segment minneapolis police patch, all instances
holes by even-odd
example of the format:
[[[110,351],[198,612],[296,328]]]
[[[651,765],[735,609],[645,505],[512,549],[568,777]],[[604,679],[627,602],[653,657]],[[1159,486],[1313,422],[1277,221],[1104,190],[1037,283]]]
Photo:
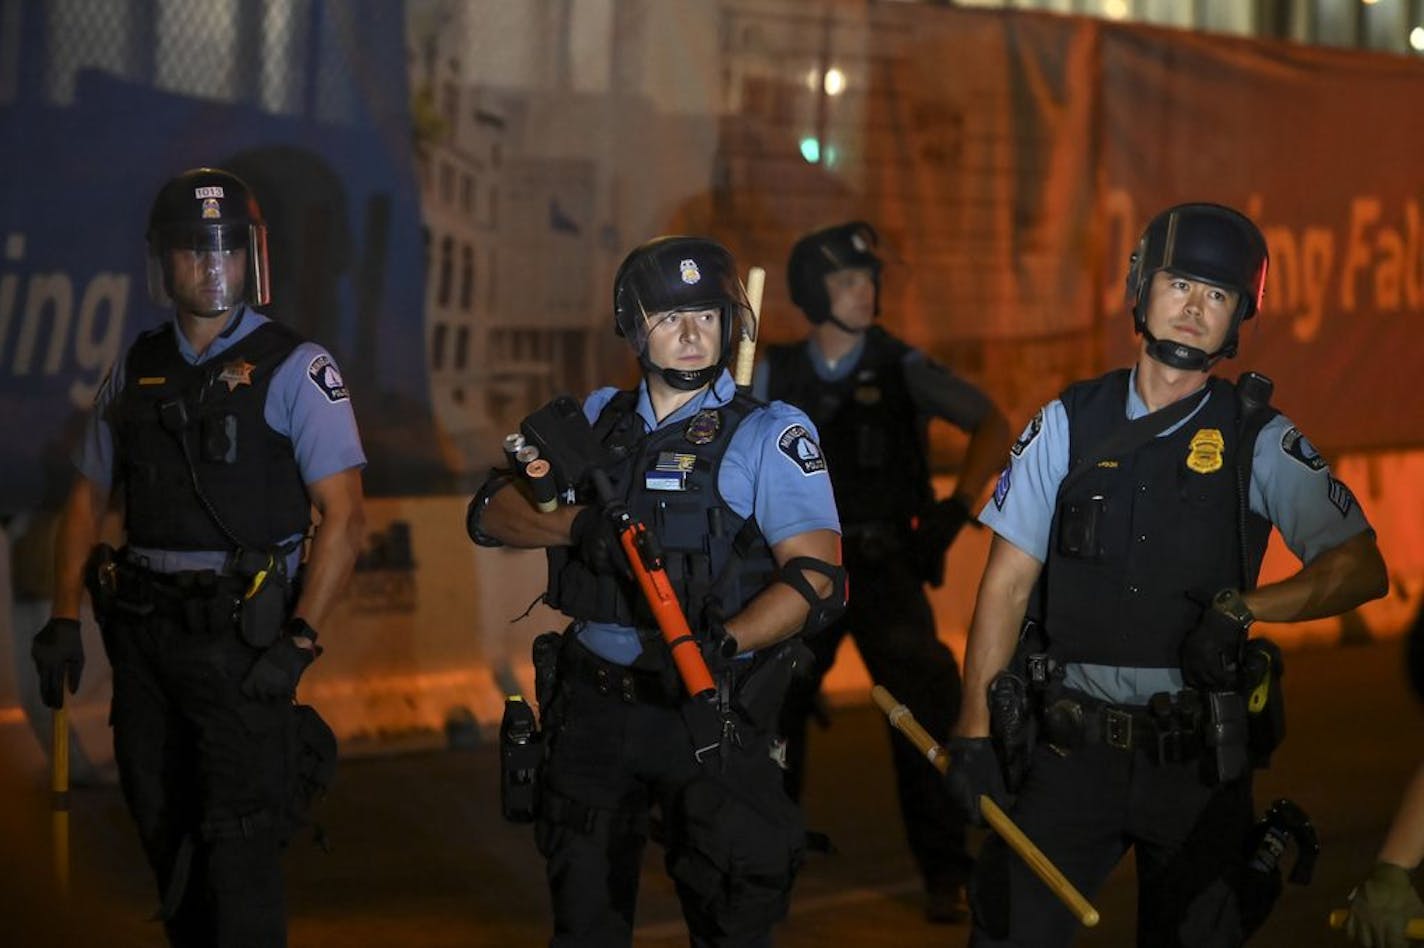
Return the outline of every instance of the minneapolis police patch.
[[[1016,457],[1020,456],[1023,452],[1036,438],[1042,430],[1044,418],[1042,408],[1035,415],[1018,439],[1011,447],[1011,453]]]
[[[331,357],[324,353],[315,357],[309,365],[307,373],[313,384],[333,403],[349,399],[349,392],[340,373]]]
[[[804,426],[794,423],[782,431],[777,442],[779,450],[796,464],[804,476],[808,476],[824,472],[826,468],[825,458],[816,442]]]
[[[1314,471],[1323,470],[1327,465],[1326,461],[1296,427],[1291,427],[1283,436],[1281,444],[1282,451],[1294,461]]]

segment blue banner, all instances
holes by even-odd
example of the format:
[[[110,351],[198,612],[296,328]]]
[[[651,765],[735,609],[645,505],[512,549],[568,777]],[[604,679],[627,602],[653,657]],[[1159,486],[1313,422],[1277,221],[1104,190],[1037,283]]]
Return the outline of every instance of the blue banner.
[[[209,164],[232,171],[252,184],[269,224],[274,302],[265,311],[330,349],[348,380],[372,464],[366,482],[376,492],[414,492],[436,486],[441,475],[431,430],[423,337],[423,265],[419,201],[412,169],[403,18],[400,9],[360,27],[365,32],[341,60],[352,72],[334,71],[348,92],[337,121],[320,118],[320,107],[286,115],[250,104],[175,93],[94,70],[78,72],[69,100],[54,104],[37,79],[46,64],[25,63],[16,98],[0,111],[0,514],[55,505],[69,482],[68,452],[102,377],[138,333],[170,317],[150,302],[146,286],[144,234],[150,202],[165,180],[188,168]],[[39,60],[54,46],[42,42],[47,21],[28,5],[23,47]],[[309,87],[331,82],[333,55],[311,59]]]

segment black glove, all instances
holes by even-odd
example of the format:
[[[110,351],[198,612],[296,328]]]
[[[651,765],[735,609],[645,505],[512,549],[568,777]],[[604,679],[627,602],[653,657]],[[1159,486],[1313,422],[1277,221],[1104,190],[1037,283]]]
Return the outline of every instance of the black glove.
[[[617,527],[603,509],[597,506],[589,506],[580,511],[570,525],[570,545],[576,549],[578,558],[590,569],[600,575],[617,575],[631,579],[632,572],[620,542]]]
[[[33,638],[31,653],[38,673],[42,702],[49,707],[56,710],[63,705],[63,690],[66,684],[70,693],[75,693],[81,678],[85,660],[79,620],[63,618],[51,618]]]
[[[949,768],[945,778],[952,802],[968,822],[981,827],[988,824],[980,813],[979,797],[988,796],[1003,809],[1008,806],[1008,796],[999,762],[989,738],[970,738],[954,737],[946,744],[949,752]]]
[[[306,669],[322,652],[320,646],[315,645],[316,633],[303,619],[293,619],[288,622],[285,632],[278,641],[261,653],[241,684],[241,691],[247,697],[262,700],[294,698],[299,679]],[[295,643],[296,637],[305,637],[314,642],[310,649]]]
[[[1196,627],[1184,639],[1179,652],[1185,684],[1202,691],[1232,691],[1241,689],[1241,665],[1243,649],[1252,618],[1236,590],[1224,590],[1213,598],[1211,605],[1205,609]]]
[[[731,636],[720,622],[714,622],[709,629],[709,634],[698,642],[709,671],[715,677],[726,671],[732,662],[740,652],[740,647],[735,638]]]
[[[945,559],[947,553],[958,533],[971,518],[972,514],[967,504],[957,497],[950,497],[934,503],[920,515],[917,526],[911,538],[911,554],[919,576],[924,581],[937,588],[943,584]]]

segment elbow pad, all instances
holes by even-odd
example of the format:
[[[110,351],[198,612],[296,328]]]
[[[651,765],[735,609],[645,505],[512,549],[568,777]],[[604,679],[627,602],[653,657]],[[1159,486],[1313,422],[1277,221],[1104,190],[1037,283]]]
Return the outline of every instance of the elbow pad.
[[[806,600],[810,608],[801,633],[807,635],[821,631],[837,619],[846,607],[848,594],[846,569],[841,565],[806,556],[790,558],[776,573],[776,580],[790,586]],[[829,578],[832,584],[831,590],[823,597],[818,594],[813,584],[804,576],[804,571],[816,572]]]
[[[482,531],[479,522],[485,508],[493,496],[515,480],[515,474],[507,469],[493,468],[484,482],[471,500],[467,508],[466,521],[467,534],[476,545],[487,547],[497,547],[504,546],[502,542]]]

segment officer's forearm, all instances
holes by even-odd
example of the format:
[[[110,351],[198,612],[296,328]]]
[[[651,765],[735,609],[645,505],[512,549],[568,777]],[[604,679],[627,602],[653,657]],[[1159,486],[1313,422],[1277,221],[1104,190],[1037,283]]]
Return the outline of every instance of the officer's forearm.
[[[790,637],[803,627],[810,609],[809,605],[801,595],[786,584],[778,582],[772,584],[751,600],[743,610],[726,622],[726,630],[736,641],[741,650],[754,650],[763,648]],[[826,590],[817,590],[823,595],[829,592],[830,582],[826,580]]]
[[[1367,601],[1383,596],[1388,590],[1388,579],[1384,563],[1372,532],[1366,531],[1316,557],[1312,562],[1287,579],[1245,592],[1242,597],[1258,621],[1291,622],[1331,616],[1345,612]]]
[[[347,584],[364,540],[365,522],[363,510],[358,508],[324,516],[316,530],[302,579],[302,592],[292,615],[304,620],[319,633],[325,628],[326,621]]]
[[[1412,871],[1424,860],[1424,765],[1416,771],[1412,781],[1405,793],[1400,806],[1387,834],[1378,856],[1378,861],[1390,863]]]
[[[992,406],[971,434],[955,491],[971,510],[975,511],[975,503],[986,485],[1004,466],[1013,438],[1013,432],[1004,414],[996,406]]]
[[[54,579],[51,616],[57,618],[78,618],[83,589],[83,574],[85,565],[92,549],[98,541],[102,517],[105,507],[103,491],[85,476],[77,475],[62,512],[57,531],[54,555]]]
[[[303,575],[302,592],[293,616],[303,619],[319,633],[348,580],[365,538],[364,501],[360,469],[351,467],[307,486],[320,517]]]
[[[993,678],[1008,665],[1013,656],[1029,597],[1040,568],[1037,561],[996,535],[982,578],[966,646],[963,701],[959,719],[954,729],[955,736],[983,737],[989,734],[988,687]]]
[[[508,546],[519,548],[543,548],[570,544],[570,529],[574,518],[585,508],[581,506],[561,506],[547,513],[537,510],[529,486],[521,481],[514,481],[493,494],[480,514],[479,523],[480,531]]]
[[[743,650],[760,649],[789,637],[804,628],[813,606],[802,593],[779,577],[760,592],[736,615],[727,619],[725,628]],[[841,563],[840,534],[827,528],[803,532],[781,540],[772,546],[773,557],[782,568],[801,558],[815,561],[826,567],[838,567]],[[799,571],[822,607],[829,607],[828,597],[844,595],[844,586],[838,586],[831,576],[816,569],[806,569],[803,563]],[[834,608],[844,607],[844,602],[836,602]]]

